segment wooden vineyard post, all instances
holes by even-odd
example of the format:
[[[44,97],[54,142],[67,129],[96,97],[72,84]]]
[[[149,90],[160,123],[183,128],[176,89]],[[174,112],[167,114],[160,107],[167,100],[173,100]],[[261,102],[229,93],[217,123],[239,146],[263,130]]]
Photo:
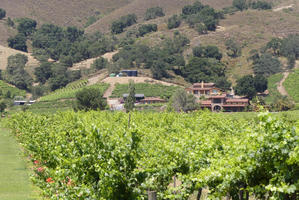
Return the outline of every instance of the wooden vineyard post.
[[[154,191],[148,191],[148,200],[157,200],[157,193]]]

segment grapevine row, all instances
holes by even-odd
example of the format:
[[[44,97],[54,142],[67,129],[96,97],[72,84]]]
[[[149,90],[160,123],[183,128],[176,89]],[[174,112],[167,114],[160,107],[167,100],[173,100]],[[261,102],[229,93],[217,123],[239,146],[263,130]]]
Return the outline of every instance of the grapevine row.
[[[224,115],[213,114],[209,112],[198,112],[186,114],[178,113],[132,113],[130,119],[130,126],[128,127],[129,114],[119,112],[115,113],[107,112],[65,112],[52,115],[35,115],[31,113],[23,113],[14,115],[10,120],[10,126],[19,141],[23,146],[35,166],[35,174],[34,179],[37,185],[42,188],[46,196],[55,199],[113,199],[118,200],[147,199],[147,191],[153,191],[159,199],[189,199],[192,194],[198,193],[198,200],[203,189],[208,190],[208,199],[220,199],[226,196],[233,199],[247,199],[251,196],[257,199],[289,199],[294,200],[298,199],[299,153],[298,143],[299,139],[298,124],[274,118],[267,113],[261,113],[257,119],[251,121],[239,120],[230,120]]]

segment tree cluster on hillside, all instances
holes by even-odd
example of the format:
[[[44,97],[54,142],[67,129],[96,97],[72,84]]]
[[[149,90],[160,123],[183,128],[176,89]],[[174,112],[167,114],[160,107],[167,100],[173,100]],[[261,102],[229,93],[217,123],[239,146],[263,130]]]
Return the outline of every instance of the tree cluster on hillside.
[[[219,50],[217,46],[207,45],[209,46],[200,46],[193,48],[193,54],[195,57],[199,57],[214,58],[218,60],[221,60],[222,56],[222,54]]]
[[[4,18],[6,15],[6,11],[2,8],[0,8],[0,20]]]
[[[223,18],[223,17],[222,13],[217,11],[213,8],[207,5],[204,5],[199,2],[195,2],[193,5],[189,5],[185,6],[182,10],[182,16],[186,21],[189,25],[190,27],[198,29],[200,26],[201,28],[200,29],[206,28],[206,30],[213,31],[215,31],[219,21],[219,19]]]
[[[67,70],[67,66],[61,63],[52,63],[45,61],[43,62],[42,62],[40,66],[36,68],[35,69],[34,73],[38,82],[42,84],[48,83],[50,89],[53,91],[57,89],[61,88],[65,86],[69,83],[79,79],[81,78],[81,72],[77,70],[78,71],[69,71]]]
[[[53,24],[45,24],[41,25],[37,30],[36,28],[37,24],[36,21],[28,18],[24,18],[17,20],[17,26],[18,34],[8,39],[8,45],[12,48],[27,52],[26,40],[32,40],[33,54],[38,60],[43,61],[48,60],[49,57],[54,60],[64,64],[70,67],[75,63],[89,58],[96,57],[114,49],[115,41],[111,38],[104,35],[98,32],[90,35],[84,34],[84,31],[75,27],[69,27],[63,28]]]
[[[84,31],[81,30],[75,27],[62,28],[58,26],[50,24],[44,24],[39,28],[33,36],[32,43],[34,50],[38,52],[42,51],[47,55],[54,60],[58,60],[63,63],[71,67],[73,63],[79,62],[86,59],[96,57],[114,49],[114,43],[111,39],[104,35],[98,32],[91,35],[84,35]]]
[[[168,20],[168,21],[167,25],[168,29],[173,29],[179,27],[181,23],[181,18],[179,16],[175,14],[176,15],[171,16]]]
[[[157,25],[155,24],[143,24],[145,25],[141,25],[138,29],[138,36],[142,36],[141,37],[148,33],[152,32],[156,32],[157,30]]]
[[[147,20],[145,21],[149,20],[154,19],[156,18],[165,16],[165,14],[163,10],[163,8],[159,7],[154,7],[147,9],[147,10],[145,14],[144,20]]]
[[[262,75],[266,77],[268,77],[273,74],[277,73],[281,71],[281,64],[279,60],[275,57],[268,53],[265,53],[261,54],[257,53],[250,57],[253,61],[253,69],[255,74],[258,75]]]
[[[260,75],[257,75],[253,77],[252,75],[247,75],[237,80],[237,84],[235,88],[234,88],[237,95],[243,95],[251,99],[256,96],[257,93],[259,92],[263,92],[267,89],[268,85],[268,81],[267,80],[264,76]]]
[[[171,29],[179,27],[182,19],[186,21],[189,25],[191,27],[198,31],[198,33],[203,34],[207,33],[207,31],[215,31],[220,19],[224,17],[222,12],[217,11],[213,8],[207,5],[204,5],[198,1],[195,2],[195,3],[191,5],[187,5],[182,8],[182,13],[179,17],[178,15],[174,15],[168,19],[168,28]]]
[[[203,82],[214,82],[216,85],[218,87],[225,91],[230,89],[232,83],[227,80],[225,72],[226,70],[226,65],[221,62],[222,54],[217,46],[207,45],[209,46],[198,46],[193,48],[193,55],[186,66],[182,70],[182,74],[186,81],[193,83],[205,81]]]
[[[76,93],[76,109],[78,110],[82,110],[86,111],[91,110],[102,110],[106,109],[107,105],[107,103],[105,99],[104,100],[103,95],[100,89],[96,88],[85,88],[80,91]]]
[[[189,61],[187,65],[183,68],[183,77],[189,82],[193,83],[205,81],[203,82],[215,82],[220,78],[224,78],[225,76],[225,72],[226,68],[225,64],[214,58],[200,57],[192,57]]]
[[[151,48],[149,46],[140,44],[130,44],[123,47],[118,53],[113,56],[113,60],[115,65],[119,65],[123,68],[140,68],[151,69],[154,78],[159,79],[163,78],[168,76],[167,70],[175,70],[174,66],[183,67],[185,64],[184,58],[182,54],[185,47],[191,41],[183,35],[179,33],[175,33],[173,39],[166,39],[159,45],[155,47]]]
[[[28,57],[22,54],[17,54],[8,57],[8,61],[6,71],[3,71],[3,76],[2,74],[3,79],[10,83],[11,84],[15,85],[17,88],[27,90],[29,89],[33,81],[31,77],[25,70],[25,66],[28,61]]]
[[[125,28],[137,23],[137,16],[134,14],[129,14],[125,16],[123,16],[119,19],[113,22],[111,26],[111,32],[114,34],[118,34],[124,32],[124,30]]]
[[[100,70],[106,68],[108,64],[108,60],[104,58],[100,57],[101,58],[98,58],[92,63],[91,68],[98,70]]]
[[[274,38],[270,41],[269,41],[265,47],[265,50],[270,52],[271,53],[275,56],[283,56],[287,58],[288,60],[288,64],[289,68],[293,68],[295,66],[295,62],[298,58],[299,60],[299,34],[294,34],[296,35],[290,35],[287,37],[282,39],[278,38]]]
[[[227,55],[230,57],[234,58],[238,57],[242,55],[242,50],[241,46],[235,39],[231,38],[229,38],[229,39],[225,41],[226,51],[227,49]]]
[[[199,105],[195,96],[191,94],[189,94],[183,89],[178,89],[173,95],[170,100],[169,105],[171,108],[172,109],[178,112],[187,112],[195,110],[199,108]]]
[[[25,36],[22,34],[17,34],[17,35],[13,37],[9,37],[7,41],[8,42],[8,46],[14,49],[22,51],[27,52],[27,47],[26,40],[27,40]]]
[[[22,18],[17,20],[18,23],[17,28],[19,34],[23,34],[26,38],[27,37],[33,34],[36,30],[37,22],[35,20],[28,18]]]

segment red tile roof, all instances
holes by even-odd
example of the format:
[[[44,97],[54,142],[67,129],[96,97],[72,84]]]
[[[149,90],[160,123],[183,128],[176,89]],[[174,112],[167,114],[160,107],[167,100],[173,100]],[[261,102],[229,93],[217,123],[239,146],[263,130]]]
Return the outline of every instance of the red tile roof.
[[[212,99],[219,98],[226,98],[226,94],[225,93],[221,95],[216,95],[208,97]]]
[[[229,103],[248,103],[249,100],[247,99],[237,99],[231,98],[233,99],[227,99],[226,102]]]
[[[211,100],[203,100],[198,102],[202,105],[211,105],[212,101],[211,103]]]
[[[147,97],[145,98],[139,101],[142,101],[140,102],[147,101],[160,101],[165,102],[167,101],[158,97]]]
[[[244,104],[223,104],[222,107],[245,107],[248,105]]]

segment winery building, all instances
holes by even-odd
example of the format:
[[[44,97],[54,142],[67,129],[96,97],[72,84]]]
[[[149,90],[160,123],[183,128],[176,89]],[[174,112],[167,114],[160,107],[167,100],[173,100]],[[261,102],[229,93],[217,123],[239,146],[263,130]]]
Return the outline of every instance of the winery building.
[[[237,97],[232,94],[228,94],[220,90],[219,88],[215,87],[215,83],[207,83],[201,82],[203,83],[196,83],[191,86],[192,87],[186,88],[187,92],[194,95],[198,100],[200,104],[201,108],[206,108],[211,110],[212,111],[220,111],[235,112],[244,111],[245,109],[249,104],[249,99],[240,97]]]

